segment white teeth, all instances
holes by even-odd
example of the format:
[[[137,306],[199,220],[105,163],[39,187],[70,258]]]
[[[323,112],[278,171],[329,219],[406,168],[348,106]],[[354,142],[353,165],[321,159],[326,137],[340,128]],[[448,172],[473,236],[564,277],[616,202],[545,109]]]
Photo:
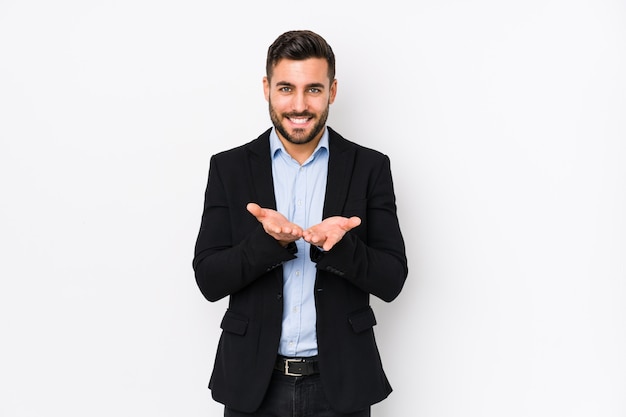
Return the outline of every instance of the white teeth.
[[[290,118],[290,121],[295,124],[303,124],[307,122],[308,120],[308,118]]]

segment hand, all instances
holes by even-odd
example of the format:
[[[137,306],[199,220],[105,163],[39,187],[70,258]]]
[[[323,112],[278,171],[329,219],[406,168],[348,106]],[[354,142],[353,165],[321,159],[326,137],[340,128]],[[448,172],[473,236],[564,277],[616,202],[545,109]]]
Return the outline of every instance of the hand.
[[[246,207],[249,212],[261,223],[266,233],[267,233],[279,242],[282,246],[286,246],[291,242],[293,242],[301,238],[303,234],[302,228],[296,224],[292,223],[284,216],[280,213],[274,210],[260,207],[257,203],[249,203]]]
[[[334,216],[326,219],[320,223],[305,230],[302,237],[311,244],[321,247],[327,252],[329,250],[344,237],[345,233],[361,224],[361,219],[355,216],[349,218],[338,216]]]

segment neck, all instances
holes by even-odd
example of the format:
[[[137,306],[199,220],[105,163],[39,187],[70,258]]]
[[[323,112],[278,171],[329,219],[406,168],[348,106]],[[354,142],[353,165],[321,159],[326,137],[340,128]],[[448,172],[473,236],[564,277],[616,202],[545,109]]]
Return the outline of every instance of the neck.
[[[278,136],[288,154],[301,165],[310,157],[316,148],[320,141],[323,133],[316,138],[306,143],[302,144],[295,144],[286,140],[287,139],[282,138],[279,133]]]

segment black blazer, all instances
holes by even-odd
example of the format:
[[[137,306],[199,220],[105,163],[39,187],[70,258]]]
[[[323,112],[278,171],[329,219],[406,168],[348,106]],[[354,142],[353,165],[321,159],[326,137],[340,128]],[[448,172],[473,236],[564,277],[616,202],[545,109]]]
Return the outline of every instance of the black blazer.
[[[403,287],[408,271],[403,238],[398,223],[389,158],[381,153],[350,142],[329,127],[329,165],[323,219],[335,215],[361,217],[362,223],[325,254],[312,248],[311,253],[296,256],[311,256],[317,265],[315,289],[319,369],[326,396],[336,411],[347,413],[365,408],[386,398],[392,390],[383,370],[373,331],[376,321],[369,303],[370,293],[388,302],[397,297]],[[234,409],[246,412],[255,412],[263,399],[271,377],[278,350],[283,310],[283,290],[282,263],[296,257],[264,231],[261,225],[246,209],[247,202],[257,202],[261,207],[276,208],[272,176],[268,129],[256,139],[244,145],[215,155],[211,158],[205,204],[193,262],[196,280],[203,295],[211,302],[230,296],[229,305],[221,324],[222,332],[209,385],[214,399]]]

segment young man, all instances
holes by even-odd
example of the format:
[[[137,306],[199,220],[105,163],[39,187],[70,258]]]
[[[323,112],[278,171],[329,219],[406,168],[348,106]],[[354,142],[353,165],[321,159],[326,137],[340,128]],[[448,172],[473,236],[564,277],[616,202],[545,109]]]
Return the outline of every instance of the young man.
[[[273,126],[251,142],[211,157],[204,209],[193,262],[197,285],[209,302],[229,296],[229,306],[221,323],[222,333],[209,386],[215,400],[225,405],[225,416],[370,416],[370,406],[386,398],[392,392],[381,363],[373,332],[376,321],[369,303],[370,293],[389,303],[399,295],[408,274],[404,243],[398,221],[389,159],[386,155],[346,140],[326,124],[329,108],[337,93],[334,52],[322,37],[310,31],[290,31],[279,36],[269,48],[263,85]]]

